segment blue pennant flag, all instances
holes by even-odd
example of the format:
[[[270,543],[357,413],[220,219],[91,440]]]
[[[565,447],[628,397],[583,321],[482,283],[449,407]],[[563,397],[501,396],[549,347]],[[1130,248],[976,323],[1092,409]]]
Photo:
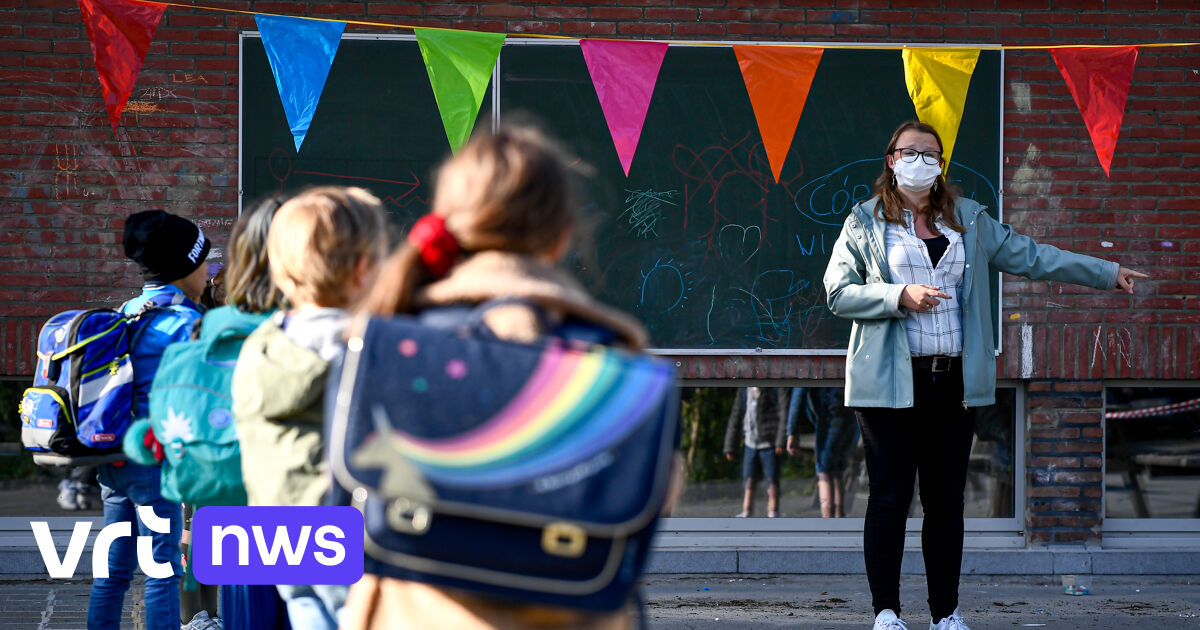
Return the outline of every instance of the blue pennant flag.
[[[346,24],[342,22],[334,22],[285,17],[256,15],[255,18],[298,152],[308,131]]]

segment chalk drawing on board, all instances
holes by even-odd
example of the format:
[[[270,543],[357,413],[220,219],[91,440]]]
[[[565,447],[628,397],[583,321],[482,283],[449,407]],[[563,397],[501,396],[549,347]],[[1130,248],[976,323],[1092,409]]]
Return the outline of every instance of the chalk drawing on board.
[[[404,180],[343,173],[324,169],[320,170],[295,168],[291,154],[286,148],[276,148],[270,154],[267,161],[268,170],[271,176],[278,184],[277,193],[283,193],[293,175],[305,176],[305,181],[315,177],[336,180],[340,185],[358,186],[366,188],[378,196],[383,203],[401,209],[407,209],[415,205],[417,210],[422,210],[430,203],[427,198],[417,194],[422,185],[421,179],[409,168],[409,180]]]
[[[680,307],[686,302],[694,286],[693,273],[684,270],[672,258],[664,261],[660,258],[647,270],[641,272],[642,284],[639,301],[639,308],[657,312],[668,312]]]
[[[652,189],[638,190],[625,189],[627,195],[624,201],[626,208],[618,218],[618,221],[624,220],[632,233],[641,238],[646,239],[658,237],[658,223],[665,217],[663,205],[678,206],[678,202],[671,200],[680,193],[674,190],[656,191]]]
[[[793,196],[795,208],[804,218],[818,225],[841,227],[846,212],[855,205],[872,197],[874,182],[882,169],[882,158],[866,158],[847,163],[801,186]],[[986,206],[995,207],[997,198],[995,186],[989,179],[977,171],[952,160],[950,172],[954,174],[950,181],[969,191],[968,197]],[[986,194],[985,198],[979,198],[981,194]]]
[[[721,259],[740,265],[748,263],[760,250],[762,238],[762,229],[758,226],[744,226],[737,224],[726,224],[718,233],[718,249]]]

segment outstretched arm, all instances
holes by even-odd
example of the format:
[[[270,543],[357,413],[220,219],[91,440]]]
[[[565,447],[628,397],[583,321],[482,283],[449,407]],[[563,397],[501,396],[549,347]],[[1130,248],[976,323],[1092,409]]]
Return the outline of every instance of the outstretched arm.
[[[1050,245],[1037,243],[1032,238],[1018,233],[1009,225],[1000,223],[985,213],[980,213],[978,217],[981,246],[987,248],[991,265],[1000,271],[1037,280],[1050,280],[1075,284],[1105,290],[1114,288],[1127,292],[1132,292],[1132,278],[1148,276],[1122,268],[1117,263],[1060,249]]]

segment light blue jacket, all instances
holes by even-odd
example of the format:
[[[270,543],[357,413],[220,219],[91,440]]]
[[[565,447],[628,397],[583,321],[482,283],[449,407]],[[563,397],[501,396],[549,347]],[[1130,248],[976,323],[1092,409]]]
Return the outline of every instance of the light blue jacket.
[[[824,278],[828,306],[835,315],[853,320],[846,364],[846,406],[905,408],[913,406],[911,353],[903,321],[908,311],[898,306],[904,284],[892,284],[885,249],[885,221],[874,216],[878,196],[854,205],[833,248]],[[996,366],[989,268],[1038,280],[1052,280],[1103,289],[1114,288],[1119,267],[1116,263],[1065,251],[1049,245],[1040,244],[992,218],[979,203],[959,197],[954,211],[958,220],[967,230],[963,240],[965,252],[964,284],[960,291],[963,340],[964,407],[988,406],[995,403]]]

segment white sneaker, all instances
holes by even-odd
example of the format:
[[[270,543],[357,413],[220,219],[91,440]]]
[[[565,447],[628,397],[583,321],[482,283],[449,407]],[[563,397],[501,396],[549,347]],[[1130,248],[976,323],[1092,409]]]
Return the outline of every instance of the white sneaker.
[[[68,479],[62,479],[58,485],[59,493],[57,497],[57,502],[61,509],[74,511],[80,509],[79,504],[79,494],[77,489],[73,483]]]
[[[75,493],[76,507],[79,510],[87,510],[92,508],[91,501],[89,495],[88,489],[85,483],[81,481],[71,481],[71,486]]]
[[[181,630],[223,630],[223,625],[220,619],[211,618],[206,610],[202,610],[196,613],[188,624],[181,626]]]
[[[885,609],[879,613],[875,619],[873,630],[908,630],[905,622],[898,617],[891,609]]]
[[[931,621],[930,626],[930,630],[971,630],[965,623],[962,617],[958,615],[957,608],[951,615],[943,619],[939,622],[935,624]]]

